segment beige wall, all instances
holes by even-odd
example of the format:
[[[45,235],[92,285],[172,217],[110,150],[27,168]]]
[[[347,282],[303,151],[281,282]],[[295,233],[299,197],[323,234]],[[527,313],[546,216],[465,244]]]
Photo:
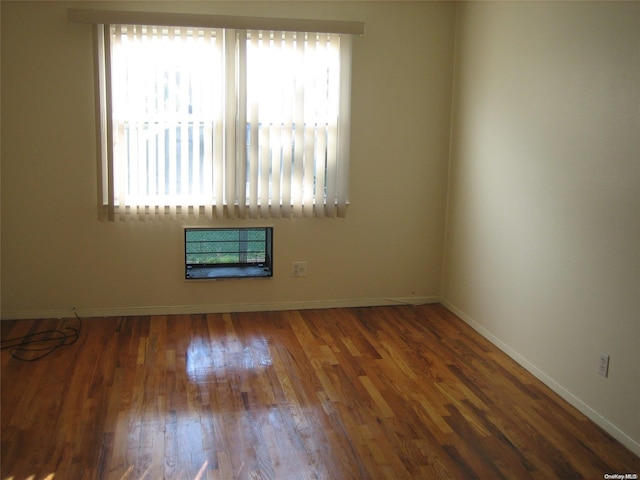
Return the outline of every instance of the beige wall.
[[[640,3],[592,2],[472,2],[459,7],[457,20],[454,116],[444,286],[446,304],[633,449],[640,454],[640,45]],[[600,351],[610,354],[609,378],[603,378],[596,373]]]
[[[355,39],[353,67],[351,205],[346,219],[247,221],[214,221],[210,225],[275,225],[275,278],[267,280],[241,280],[187,283],[183,279],[183,226],[194,222],[101,223],[97,220],[91,27],[67,22],[67,8],[84,6],[80,3],[2,1],[2,318],[65,315],[73,305],[85,314],[229,310],[388,303],[396,300],[421,302],[439,299],[443,242],[448,138],[450,106],[455,5],[430,3],[338,2],[180,2],[102,3],[109,8],[172,10],[365,21],[366,35]],[[307,260],[309,277],[291,278],[291,261]],[[84,2],[85,6],[98,7],[98,2]]]

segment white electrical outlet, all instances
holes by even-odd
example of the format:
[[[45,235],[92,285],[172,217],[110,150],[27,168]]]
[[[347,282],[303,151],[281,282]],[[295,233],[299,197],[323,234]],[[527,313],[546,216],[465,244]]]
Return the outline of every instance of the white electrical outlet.
[[[307,276],[307,262],[305,261],[295,261],[297,262],[292,262],[292,276],[295,277],[302,277]]]
[[[607,377],[608,375],[609,359],[609,355],[601,352],[600,355],[598,370],[598,373],[604,377]]]

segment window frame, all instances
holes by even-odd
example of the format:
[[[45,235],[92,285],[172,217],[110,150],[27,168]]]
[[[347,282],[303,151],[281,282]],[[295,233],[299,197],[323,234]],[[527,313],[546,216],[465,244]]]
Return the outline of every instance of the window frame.
[[[348,199],[348,161],[350,141],[351,37],[364,34],[364,22],[350,21],[268,18],[151,12],[139,12],[85,9],[69,9],[69,19],[76,23],[90,23],[94,25],[95,60],[94,64],[97,83],[96,95],[98,174],[98,202],[99,216],[109,220],[135,218],[143,219],[163,215],[186,218],[204,214],[208,217],[278,217],[345,216]],[[345,161],[339,161],[336,183],[332,188],[338,192],[334,198],[326,193],[330,188],[325,189],[322,200],[316,194],[311,198],[305,198],[304,206],[289,205],[279,198],[279,204],[269,200],[268,204],[262,199],[258,208],[248,204],[248,187],[246,191],[247,201],[226,198],[221,202],[217,197],[215,205],[143,205],[120,207],[114,197],[114,155],[112,146],[114,140],[112,102],[112,91],[108,81],[98,81],[109,77],[110,53],[108,45],[110,25],[121,24],[155,26],[219,28],[247,30],[275,30],[283,32],[316,32],[341,34],[340,55],[345,57],[346,69],[341,63],[340,86],[348,85],[344,92],[348,99],[340,103],[339,112],[342,134],[338,140],[340,151],[345,153]],[[239,164],[238,169],[247,168]],[[227,185],[230,179],[224,178]]]

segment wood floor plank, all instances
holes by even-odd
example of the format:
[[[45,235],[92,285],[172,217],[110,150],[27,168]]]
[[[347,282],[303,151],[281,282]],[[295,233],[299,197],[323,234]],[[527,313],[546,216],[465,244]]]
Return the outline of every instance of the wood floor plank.
[[[1,351],[1,479],[68,479],[308,479],[540,479],[603,478],[604,473],[640,473],[640,459],[625,448],[441,305],[428,305],[249,313],[101,318],[83,320],[79,341],[35,362],[22,362]],[[74,319],[2,322],[2,340],[70,325]]]

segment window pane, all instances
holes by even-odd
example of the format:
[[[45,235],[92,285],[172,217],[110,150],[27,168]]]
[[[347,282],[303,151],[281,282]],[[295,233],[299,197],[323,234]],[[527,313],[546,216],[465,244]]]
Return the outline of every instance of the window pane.
[[[198,197],[213,201],[213,156],[216,150],[214,132],[221,121],[222,112],[220,102],[223,72],[222,49],[215,30],[159,27],[113,26],[112,31],[112,67],[113,113],[115,140],[116,197],[127,204],[141,202],[153,205],[184,204],[185,198]]]
[[[247,229],[242,228],[234,229],[185,229],[185,258],[186,278],[209,278],[231,276],[271,276],[272,239],[272,228]],[[205,277],[201,269],[206,269],[207,273]]]
[[[340,90],[351,81],[344,46],[351,43],[334,34],[208,29],[201,28],[116,25],[111,27],[110,79],[112,118],[107,121],[113,132],[113,165],[104,168],[106,200],[111,217],[124,212],[137,216],[168,212],[172,215],[225,215],[276,216],[325,215],[343,214],[346,203],[348,148],[348,95]]]

